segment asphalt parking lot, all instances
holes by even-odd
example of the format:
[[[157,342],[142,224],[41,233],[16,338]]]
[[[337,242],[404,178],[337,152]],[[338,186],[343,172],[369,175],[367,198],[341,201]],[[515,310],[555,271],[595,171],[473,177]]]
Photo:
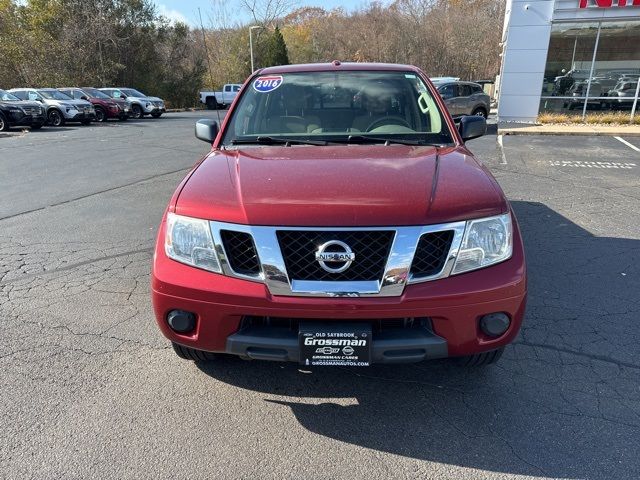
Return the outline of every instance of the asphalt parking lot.
[[[447,478],[456,479],[539,478],[640,479],[640,152],[614,137],[486,136],[468,144],[493,172],[515,207],[525,242],[530,279],[528,309],[522,333],[497,365],[481,370],[462,370],[444,361],[405,366],[299,371],[296,365],[224,359],[203,367],[178,359],[155,326],[149,298],[149,271],[156,228],[170,195],[187,170],[209,147],[193,137],[193,122],[214,112],[170,113],[160,119],[14,133],[0,137],[0,469],[1,478]],[[640,149],[640,138],[621,139]]]

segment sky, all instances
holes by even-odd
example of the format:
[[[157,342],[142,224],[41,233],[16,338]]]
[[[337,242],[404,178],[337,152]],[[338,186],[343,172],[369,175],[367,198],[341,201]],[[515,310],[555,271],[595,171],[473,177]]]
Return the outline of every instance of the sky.
[[[200,24],[198,16],[198,8],[200,8],[205,28],[211,25],[214,11],[214,5],[221,3],[210,0],[155,0],[155,3],[160,13],[172,20],[184,22],[193,27],[198,27]],[[298,0],[298,6],[315,6],[324,8],[328,10],[339,7],[341,7],[348,11],[361,7],[369,3],[367,0]],[[229,12],[238,12],[229,18],[230,24],[239,23],[248,23],[250,19],[249,15],[238,7],[238,0],[226,0],[222,3],[227,7]]]

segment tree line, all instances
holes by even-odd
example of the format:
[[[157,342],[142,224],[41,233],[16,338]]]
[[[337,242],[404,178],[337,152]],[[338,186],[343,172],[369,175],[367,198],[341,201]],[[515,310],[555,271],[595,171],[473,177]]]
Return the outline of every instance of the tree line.
[[[504,0],[397,0],[387,5],[375,1],[351,13],[341,9],[328,10],[316,7],[293,8],[287,0],[240,0],[253,18],[252,23],[264,28],[254,32],[255,55],[255,68],[271,65],[272,57],[262,52],[260,42],[270,43],[274,26],[278,25],[285,43],[289,62],[294,63],[328,62],[337,59],[342,61],[403,63],[419,66],[430,76],[455,76],[467,80],[492,79],[499,73],[501,42],[505,6]],[[247,25],[228,24],[233,17],[223,12],[219,16],[221,25],[207,33],[207,42],[214,47],[210,49],[211,72],[204,81],[210,87],[245,79],[250,73]],[[219,0],[217,8],[223,10],[225,5]]]
[[[208,20],[203,29],[169,21],[157,12],[152,0],[0,0],[0,88],[19,86],[99,86],[126,85],[163,98],[173,106],[193,106],[197,101],[197,93],[200,88],[218,89],[225,83],[242,82],[250,73],[249,26],[259,26],[253,30],[255,68],[279,64],[341,61],[406,63],[420,66],[431,76],[456,76],[470,80],[495,77],[500,67],[500,46],[505,0],[396,0],[389,4],[374,2],[353,11],[312,7],[297,8],[293,0],[238,0],[252,21],[240,23],[226,0],[212,0],[212,10],[203,13]]]
[[[201,87],[205,71],[206,57],[201,39],[186,25],[172,22],[158,14],[152,0],[32,0],[26,1],[0,0],[0,88],[23,87],[102,86],[130,86],[165,99],[173,106],[186,106],[194,104],[197,90]]]

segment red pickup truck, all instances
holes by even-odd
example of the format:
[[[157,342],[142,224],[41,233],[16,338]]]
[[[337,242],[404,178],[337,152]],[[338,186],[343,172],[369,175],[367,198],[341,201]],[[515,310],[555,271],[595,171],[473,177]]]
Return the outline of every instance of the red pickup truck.
[[[249,359],[291,361],[307,366],[326,365],[366,366],[375,363],[418,362],[427,359],[455,357],[466,366],[494,363],[520,330],[526,302],[526,273],[523,246],[514,212],[493,176],[464,143],[486,133],[486,119],[476,116],[462,117],[456,126],[431,82],[419,68],[404,65],[335,63],[285,66],[260,69],[247,80],[220,128],[214,120],[199,120],[195,136],[212,144],[212,150],[196,164],[174,193],[160,225],[152,271],[152,295],[157,323],[180,357],[204,362],[219,352]]]

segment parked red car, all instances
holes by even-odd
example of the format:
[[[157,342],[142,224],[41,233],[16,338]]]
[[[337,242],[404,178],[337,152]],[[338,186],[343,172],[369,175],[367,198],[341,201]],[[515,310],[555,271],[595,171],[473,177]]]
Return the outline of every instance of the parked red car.
[[[462,117],[457,128],[437,92],[422,71],[412,66],[380,64],[345,64],[337,63],[282,66],[259,70],[246,82],[219,130],[216,121],[202,120],[196,124],[196,137],[212,143],[212,150],[196,164],[173,195],[159,229],[152,274],[152,295],[157,323],[180,357],[201,361],[210,359],[215,351],[251,359],[292,361],[311,366],[414,362],[435,358],[458,357],[466,366],[494,363],[520,330],[526,302],[526,273],[523,246],[515,215],[495,179],[464,143],[486,133],[486,119],[475,116]]]
[[[74,99],[80,99],[89,101],[94,107],[97,122],[103,122],[110,118],[114,118],[123,121],[128,119],[130,112],[130,108],[124,100],[116,101],[97,89],[90,87],[84,87],[82,88],[60,88],[58,90]]]

